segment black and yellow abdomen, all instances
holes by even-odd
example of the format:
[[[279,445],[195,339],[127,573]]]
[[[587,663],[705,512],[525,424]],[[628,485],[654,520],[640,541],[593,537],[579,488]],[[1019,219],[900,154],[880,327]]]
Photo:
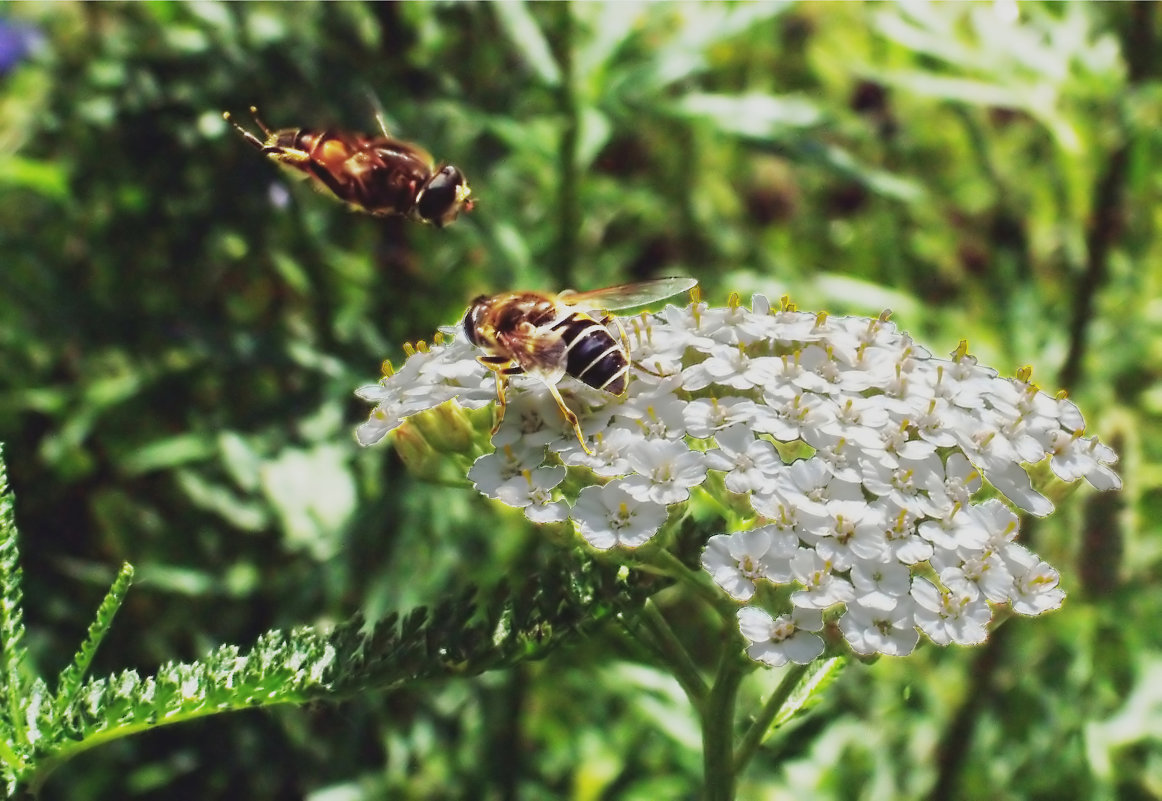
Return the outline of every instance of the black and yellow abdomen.
[[[580,312],[573,312],[553,326],[566,346],[567,361],[565,373],[592,387],[621,396],[626,391],[628,374],[629,360],[622,346],[601,323],[588,315]]]

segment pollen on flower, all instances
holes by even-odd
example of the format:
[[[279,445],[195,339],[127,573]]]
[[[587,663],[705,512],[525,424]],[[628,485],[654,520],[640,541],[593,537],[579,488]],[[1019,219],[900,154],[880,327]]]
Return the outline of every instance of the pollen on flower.
[[[1028,465],[1044,461],[1063,482],[1084,478],[1099,490],[1120,487],[1114,451],[1086,434],[1085,420],[1063,393],[1050,396],[1031,383],[1032,372],[1022,366],[1014,381],[977,362],[962,339],[948,358],[938,358],[891,322],[889,310],[870,318],[803,312],[785,295],[775,307],[757,295],[748,309],[732,294],[724,308],[707,306],[695,288],[689,304],[625,318],[630,380],[621,397],[581,384],[563,368],[549,377],[533,372],[506,377],[507,412],[493,433],[468,416],[462,432],[478,456],[467,473],[478,492],[522,510],[533,523],[568,522],[580,541],[595,549],[638,548],[690,516],[685,504],[722,513],[721,532],[706,540],[701,565],[726,596],[749,605],[762,598],[772,609],[743,606],[738,621],[752,657],[767,664],[809,661],[823,652],[819,631],[826,612],[854,652],[903,655],[914,649],[920,632],[937,644],[980,642],[986,637],[994,606],[1006,605],[1019,614],[1038,614],[1061,605],[1058,572],[1018,543],[1017,507],[1042,516],[1054,505],[1032,485]],[[410,418],[453,400],[455,416],[497,404],[497,376],[476,358],[482,354],[458,325],[444,328],[427,343],[403,346],[408,359],[397,369],[385,361],[379,381],[356,392],[375,407],[356,433],[359,444],[373,445]],[[589,445],[583,448],[551,391],[557,388]],[[981,496],[984,480],[1008,502]],[[409,432],[397,444],[415,446]],[[780,592],[758,593],[767,584]]]

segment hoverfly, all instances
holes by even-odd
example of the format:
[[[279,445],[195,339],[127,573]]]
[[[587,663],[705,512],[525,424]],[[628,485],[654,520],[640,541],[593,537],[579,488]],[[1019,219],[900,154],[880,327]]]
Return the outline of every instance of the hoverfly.
[[[605,326],[615,317],[603,314],[599,319],[590,313],[635,307],[662,300],[695,287],[697,280],[683,277],[670,277],[582,292],[567,291],[557,294],[532,291],[514,291],[473,299],[462,324],[469,341],[486,352],[477,359],[496,374],[499,412],[494,432],[499,428],[506,406],[505,391],[508,377],[526,373],[543,381],[586,452],[590,452],[575,413],[567,407],[556,386],[566,374],[592,387],[621,397],[627,391],[630,360],[628,340],[622,327],[619,342]]]
[[[284,167],[310,178],[317,188],[325,190],[352,207],[375,216],[402,216],[441,227],[455,220],[460,212],[472,210],[471,189],[458,167],[445,164],[437,165],[423,148],[388,136],[385,127],[381,136],[373,136],[331,129],[320,131],[301,129],[270,130],[258,116],[256,107],[250,106],[250,113],[266,139],[260,138],[241,126],[225,111],[223,116],[248,142],[269,158]]]

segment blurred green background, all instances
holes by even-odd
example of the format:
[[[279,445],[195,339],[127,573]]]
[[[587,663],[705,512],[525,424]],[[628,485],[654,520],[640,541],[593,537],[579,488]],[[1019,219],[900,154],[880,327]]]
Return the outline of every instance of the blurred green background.
[[[1162,323],[1162,14],[1156,4],[248,4],[146,3],[25,3],[0,6],[0,425],[21,527],[30,646],[42,672],[65,665],[122,560],[138,567],[137,581],[94,665],[97,673],[197,658],[218,643],[249,644],[262,630],[398,611],[534,570],[552,553],[521,518],[469,492],[413,480],[389,448],[357,449],[350,432],[369,410],[351,394],[403,346],[457,320],[473,295],[510,288],[587,288],[675,273],[696,275],[713,303],[733,292],[790,295],[802,308],[873,316],[889,306],[900,326],[941,356],[967,337],[973,353],[1008,375],[1027,363],[1048,392],[1067,387],[1096,432],[1122,453],[1123,494],[1074,493],[1047,522],[1023,524],[1036,549],[1063,572],[1067,607],[1040,620],[1013,620],[984,648],[935,650],[849,669],[824,706],[753,763],[740,784],[740,798],[1141,799],[1162,797],[1161,493]],[[102,746],[63,766],[42,790],[41,799],[686,798],[702,771],[696,727],[679,691],[612,631],[509,672],[370,695],[338,704],[214,717]],[[357,215],[285,176],[221,121],[255,103],[271,126],[372,130],[381,104],[393,131],[466,171],[480,203],[447,230]],[[745,690],[756,707],[773,674]]]

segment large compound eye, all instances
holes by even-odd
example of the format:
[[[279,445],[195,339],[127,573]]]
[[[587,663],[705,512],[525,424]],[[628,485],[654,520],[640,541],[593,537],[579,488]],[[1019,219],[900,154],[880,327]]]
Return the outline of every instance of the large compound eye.
[[[421,218],[440,226],[455,220],[464,206],[468,196],[467,183],[462,173],[455,166],[447,165],[440,169],[427,183],[418,202],[417,211]]]

